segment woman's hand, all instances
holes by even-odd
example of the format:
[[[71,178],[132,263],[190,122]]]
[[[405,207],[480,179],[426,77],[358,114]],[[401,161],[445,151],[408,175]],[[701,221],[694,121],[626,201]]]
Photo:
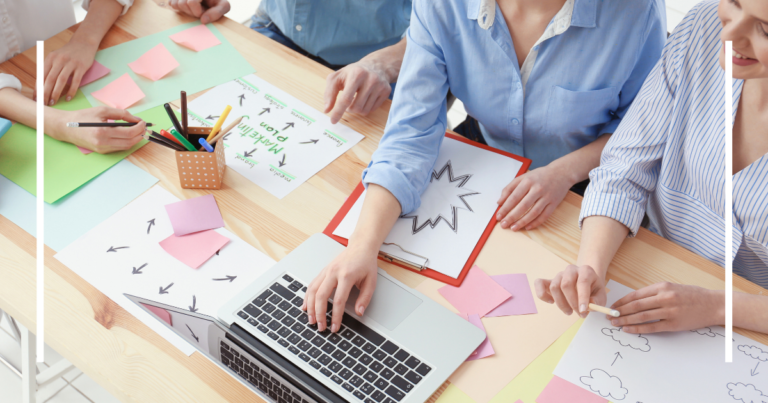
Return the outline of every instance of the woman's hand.
[[[613,326],[622,327],[623,332],[632,333],[653,333],[667,331],[679,331],[690,330],[724,323],[724,296],[721,291],[714,291],[695,286],[683,285],[665,282],[655,284],[630,293],[613,304],[611,308],[619,311],[621,316],[617,318],[609,317]]]
[[[350,245],[327,266],[317,276],[308,287],[302,310],[307,310],[310,325],[317,323],[319,331],[324,331],[326,327],[326,313],[328,301],[335,289],[333,296],[333,307],[331,331],[336,332],[340,329],[341,321],[351,288],[355,285],[360,291],[355,306],[356,313],[361,317],[370,302],[376,287],[377,275],[377,263],[378,249],[367,247],[357,247]]]
[[[592,267],[585,265],[581,266],[569,265],[564,271],[559,273],[551,280],[539,279],[535,280],[535,287],[538,298],[550,304],[554,303],[567,315],[571,315],[575,310],[582,318],[588,315],[588,304],[592,303],[603,306],[606,301],[606,295],[603,276],[598,275]]]
[[[205,24],[216,21],[223,17],[226,13],[230,11],[231,6],[227,0],[170,0],[168,4],[175,10],[181,13],[200,19],[201,23]]]
[[[45,82],[44,89],[44,101],[46,105],[54,105],[62,95],[65,88],[69,86],[66,96],[69,102],[76,94],[83,76],[93,63],[96,51],[98,50],[98,43],[94,44],[76,40],[72,40],[62,47],[52,52],[45,58],[44,71]]]
[[[525,228],[527,230],[533,229],[544,223],[565,197],[568,191],[575,183],[568,172],[564,172],[550,164],[519,176],[503,189],[501,196],[497,203],[502,206],[497,213],[497,218],[501,223],[501,227],[505,229],[510,228],[515,231]]]
[[[53,115],[53,121],[50,125],[46,122],[46,132],[54,138],[80,146],[102,154],[125,150],[129,149],[141,140],[146,128],[146,123],[139,118],[132,115],[124,110],[107,107],[95,107],[71,112],[52,109],[46,110],[46,117]],[[67,122],[106,122],[110,120],[122,120],[128,122],[137,122],[135,126],[125,127],[95,127],[71,128],[66,126]]]

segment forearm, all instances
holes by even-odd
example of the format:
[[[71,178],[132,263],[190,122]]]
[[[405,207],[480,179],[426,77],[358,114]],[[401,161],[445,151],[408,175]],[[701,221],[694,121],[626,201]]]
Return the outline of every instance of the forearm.
[[[103,38],[109,29],[115,22],[122,12],[123,6],[114,0],[92,0],[88,9],[88,13],[71,40],[71,41],[84,43],[97,48]]]
[[[398,77],[405,53],[407,41],[405,37],[402,40],[395,44],[371,53],[362,59],[361,62],[366,62],[373,63],[375,68],[379,69],[385,73],[390,83],[396,82]]]
[[[589,172],[600,165],[601,154],[605,145],[610,138],[612,134],[602,134],[597,140],[552,162],[552,167],[556,168],[570,177],[572,183],[576,184],[589,178]]]
[[[366,249],[372,253],[378,253],[379,249],[394,225],[401,212],[401,208],[397,199],[385,188],[375,184],[369,184],[360,217],[356,226],[355,230],[349,240],[349,246],[353,247]]]
[[[768,297],[761,295],[755,295],[737,292],[733,292],[733,326],[754,331],[768,334]]]
[[[579,253],[576,264],[579,266],[586,265],[592,267],[601,278],[604,279],[608,269],[609,265],[620,246],[629,233],[629,229],[623,224],[611,218],[600,216],[591,216],[583,219],[582,230],[582,234]]]
[[[0,90],[0,116],[33,128],[36,128],[36,106],[34,101],[21,94],[20,92],[13,88],[4,88]]]

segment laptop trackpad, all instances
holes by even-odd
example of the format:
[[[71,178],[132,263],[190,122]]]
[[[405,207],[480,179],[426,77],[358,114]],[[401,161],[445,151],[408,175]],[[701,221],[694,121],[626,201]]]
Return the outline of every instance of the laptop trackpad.
[[[421,299],[383,276],[378,275],[377,282],[377,287],[371,302],[366,309],[364,316],[374,320],[388,330],[392,331],[422,303]],[[355,312],[355,303],[359,294],[357,287],[352,287],[346,306],[348,312]]]

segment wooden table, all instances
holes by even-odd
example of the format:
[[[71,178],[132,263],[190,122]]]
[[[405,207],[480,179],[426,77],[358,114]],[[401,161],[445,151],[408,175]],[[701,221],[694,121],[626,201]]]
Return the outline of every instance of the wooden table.
[[[126,402],[254,402],[255,395],[200,354],[186,356],[54,258],[54,251],[46,246],[45,301],[45,339],[48,344],[119,399]],[[279,200],[232,170],[227,171],[224,187],[215,194],[228,230],[278,261],[314,233],[321,232],[360,180],[361,174],[381,138],[389,109],[388,102],[368,117],[346,114],[343,122],[366,136],[364,140],[283,199]],[[609,271],[609,277],[636,289],[662,280],[720,289],[724,288],[724,269],[646,230],[642,229],[637,237],[624,242]],[[241,54],[257,68],[257,74],[318,110],[322,110],[325,79],[330,70],[228,19],[224,19],[215,25]],[[29,329],[35,329],[35,238],[0,215],[0,307]],[[570,193],[545,225],[526,234],[568,262],[575,262],[581,237],[577,222],[581,201],[579,196]],[[102,48],[111,46],[191,21],[149,0],[137,0],[132,9],[118,21],[102,42]],[[163,147],[145,146],[127,158],[131,162],[158,178],[161,186],[182,199],[204,195],[205,191],[180,189],[174,161]],[[0,72],[15,74],[31,94],[35,78],[35,51],[34,47],[0,66]],[[380,266],[409,286],[415,287],[423,280],[422,276],[380,262]],[[75,26],[45,41],[46,53],[63,46],[73,35]],[[735,290],[757,294],[764,289],[734,275]],[[738,331],[763,343],[768,343],[768,335]]]

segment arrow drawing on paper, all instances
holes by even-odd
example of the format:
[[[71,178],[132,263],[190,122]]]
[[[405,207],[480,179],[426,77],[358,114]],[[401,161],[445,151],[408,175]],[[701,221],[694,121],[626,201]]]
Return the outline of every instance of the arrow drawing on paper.
[[[244,155],[246,157],[251,157],[256,150],[258,149],[256,148],[255,148],[249,152],[244,152],[243,156]]]
[[[755,368],[750,371],[751,376],[756,376],[758,374],[757,369],[760,363],[758,360],[757,366],[756,364]]]
[[[298,143],[301,144],[311,144],[309,143],[315,144],[320,140],[318,139],[311,139],[310,141]]]
[[[294,123],[293,122],[289,122],[283,130],[284,131],[288,129],[290,127],[294,127]]]
[[[197,342],[199,343],[199,339],[194,333],[189,326],[185,324],[188,329]]]
[[[615,354],[616,356],[612,364],[610,365],[612,366],[614,365],[618,358],[623,358],[620,353],[621,352],[616,352]]]
[[[227,281],[232,282],[235,278],[236,280],[237,276],[232,276],[228,275],[224,278],[219,278],[217,279],[215,278],[211,280],[215,281]]]
[[[189,307],[189,309],[191,312],[195,312],[199,309],[196,308],[196,297],[197,296],[193,295],[193,305]]]
[[[161,285],[159,289],[159,294],[168,294],[168,291],[166,291],[174,285],[174,283],[172,283],[167,286],[168,287],[163,288]]]
[[[137,268],[135,267],[133,267],[132,274],[143,274],[143,272],[141,271],[146,265],[147,267],[147,263],[144,264]]]
[[[282,161],[277,162],[279,163],[279,167],[281,167],[285,165],[286,165],[285,160],[286,155],[284,153],[283,156]]]
[[[270,108],[263,108],[262,112],[258,114],[260,115],[259,116],[265,113],[266,111],[266,113],[270,113]]]
[[[229,136],[231,133],[232,132],[225,134],[222,138],[222,140],[227,140]]]
[[[118,249],[122,249],[129,248],[128,246],[116,247],[111,246],[107,251],[108,252],[117,252]]]
[[[243,94],[239,96],[240,101],[240,105],[242,108],[242,103],[245,98],[245,95]]]
[[[154,218],[146,222],[149,224],[147,230],[147,234],[149,234],[152,226],[155,225],[155,220]]]
[[[221,116],[215,116],[209,115],[205,118],[208,120],[211,120],[219,118]]]

